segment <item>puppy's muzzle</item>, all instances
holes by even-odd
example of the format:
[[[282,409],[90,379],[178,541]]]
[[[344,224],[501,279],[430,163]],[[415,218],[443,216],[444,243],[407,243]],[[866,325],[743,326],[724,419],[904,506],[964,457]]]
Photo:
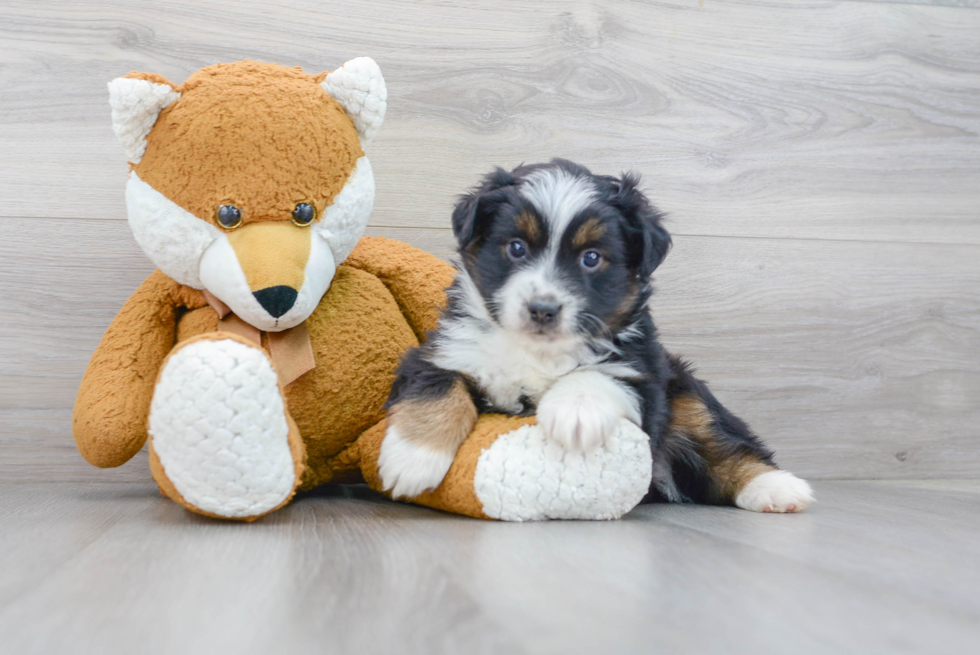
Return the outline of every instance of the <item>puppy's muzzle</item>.
[[[544,329],[552,329],[557,324],[562,307],[554,298],[537,298],[531,300],[527,306],[528,313],[533,324],[538,327]]]

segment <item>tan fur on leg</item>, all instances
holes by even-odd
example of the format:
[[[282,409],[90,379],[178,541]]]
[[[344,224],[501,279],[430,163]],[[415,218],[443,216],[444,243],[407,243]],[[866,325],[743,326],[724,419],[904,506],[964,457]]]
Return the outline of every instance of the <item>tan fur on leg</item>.
[[[460,447],[448,472],[438,487],[411,499],[412,503],[476,518],[489,519],[483,510],[483,504],[477,495],[474,486],[474,480],[480,455],[494,443],[499,436],[535,422],[534,417],[512,417],[496,414],[486,414],[481,416],[470,434]],[[347,461],[358,461],[365,481],[374,490],[384,492],[378,464],[381,447],[387,428],[385,420],[365,432],[344,456]]]
[[[389,412],[388,430],[380,453],[379,466],[385,490],[390,490],[393,498],[412,498],[439,485],[448,471],[459,446],[466,438],[477,419],[477,410],[462,379],[456,379],[446,392],[436,397],[413,398],[397,402]]]
[[[674,398],[671,405],[672,415],[670,426],[671,430],[683,438],[689,439],[699,446],[699,453],[707,462],[717,501],[731,503],[748,483],[762,473],[778,470],[750,453],[729,453],[720,444],[713,426],[713,417],[701,399],[690,395]]]
[[[431,399],[412,399],[396,403],[389,412],[389,426],[395,427],[402,438],[416,445],[421,445],[431,449],[455,453],[459,446],[470,432],[477,420],[477,410],[463,381],[457,379],[445,395]]]

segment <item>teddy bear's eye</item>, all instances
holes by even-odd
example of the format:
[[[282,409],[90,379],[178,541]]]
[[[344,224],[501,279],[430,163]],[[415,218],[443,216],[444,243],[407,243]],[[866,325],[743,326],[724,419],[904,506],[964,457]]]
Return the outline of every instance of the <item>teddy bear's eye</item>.
[[[219,225],[226,229],[232,229],[236,228],[242,224],[242,213],[240,209],[233,205],[221,205],[215,212],[216,219]]]
[[[307,203],[298,203],[292,214],[292,222],[299,226],[306,226],[313,222],[316,217],[316,211],[314,207]]]

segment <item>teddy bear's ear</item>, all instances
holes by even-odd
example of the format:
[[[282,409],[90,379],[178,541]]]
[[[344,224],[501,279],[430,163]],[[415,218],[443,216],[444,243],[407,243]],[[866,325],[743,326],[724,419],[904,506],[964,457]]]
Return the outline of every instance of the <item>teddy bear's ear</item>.
[[[131,73],[108,83],[113,129],[122,144],[131,163],[138,164],[146,150],[146,139],[162,109],[181,97],[173,85],[161,76],[141,73]]]
[[[380,68],[374,60],[368,57],[359,57],[349,61],[340,68],[328,74],[321,84],[322,88],[343,106],[346,112],[352,119],[361,139],[363,145],[367,145],[381,127],[386,111],[387,91]]]

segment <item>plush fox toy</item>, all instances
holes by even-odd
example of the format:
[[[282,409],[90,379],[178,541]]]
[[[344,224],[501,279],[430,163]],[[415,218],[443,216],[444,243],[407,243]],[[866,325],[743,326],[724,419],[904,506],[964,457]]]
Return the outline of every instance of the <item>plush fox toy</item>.
[[[372,208],[375,187],[370,163],[362,149],[382,126],[388,94],[376,62],[359,57],[330,73],[308,75],[299,69],[248,61],[206,67],[178,86],[155,74],[132,73],[109,83],[113,126],[131,162],[125,199],[134,237],[158,268],[134,293],[108,328],[84,375],[74,410],[73,433],[83,457],[98,467],[117,467],[132,458],[149,438],[150,468],[163,494],[191,510],[212,517],[253,520],[286,504],[297,491],[329,482],[364,481],[384,492],[377,463],[384,431],[384,405],[401,355],[434,327],[455,271],[441,260],[397,241],[361,237]],[[645,435],[624,425],[615,447],[584,455],[569,454],[544,439],[532,419],[485,416],[462,447],[441,486],[410,501],[471,516],[512,520],[619,517],[640,501],[649,486],[651,463]]]

